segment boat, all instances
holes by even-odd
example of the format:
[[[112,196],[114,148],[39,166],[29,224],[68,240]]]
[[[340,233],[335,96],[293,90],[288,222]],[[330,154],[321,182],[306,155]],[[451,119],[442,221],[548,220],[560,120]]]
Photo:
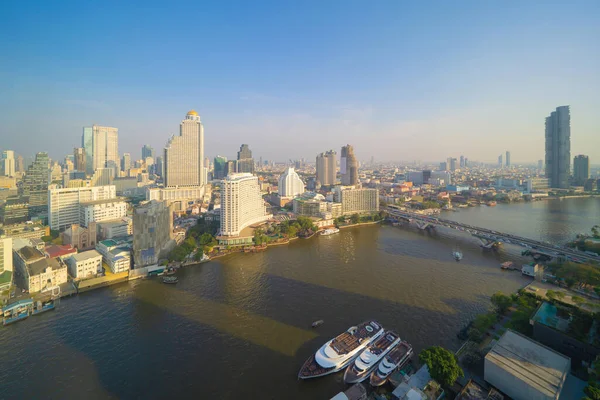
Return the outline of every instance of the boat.
[[[389,352],[381,362],[376,370],[371,373],[370,380],[370,384],[373,386],[380,386],[384,384],[395,370],[402,367],[411,357],[413,353],[412,347],[407,341],[401,341],[394,349]]]
[[[344,381],[349,384],[354,383],[358,383],[368,379],[371,374],[377,367],[380,361],[392,350],[399,344],[401,340],[398,334],[392,331],[386,331],[382,336],[367,346],[367,348],[357,357],[353,363],[348,366],[344,374]]]
[[[490,201],[486,204],[490,207],[493,207],[497,205],[496,201]]]
[[[371,343],[381,337],[385,333],[383,328],[377,321],[371,320],[351,327],[346,331],[329,341],[319,348],[317,352],[309,357],[303,365],[298,375],[298,379],[309,379],[327,375],[341,370],[345,368]]]
[[[457,262],[462,260],[463,256],[463,254],[460,250],[459,248],[455,248],[452,254],[453,257]]]
[[[331,235],[337,233],[339,233],[340,230],[337,228],[329,228],[320,232],[320,235],[325,235],[323,236]]]
[[[175,268],[171,267],[169,267],[169,268],[165,270],[163,274],[168,276],[173,275],[177,272]]]
[[[33,304],[33,299],[25,299],[16,302],[7,306],[2,308],[3,325],[8,325],[26,318],[30,315]]]
[[[55,302],[54,298],[49,300],[43,301],[38,301],[34,304],[33,308],[32,315],[37,315],[47,311],[54,310],[55,308]]]
[[[313,328],[317,327],[323,324],[325,322],[322,320],[318,320],[314,322],[313,321],[312,326]]]
[[[178,282],[178,278],[174,276],[166,276],[162,278],[163,283],[170,284],[175,284]]]

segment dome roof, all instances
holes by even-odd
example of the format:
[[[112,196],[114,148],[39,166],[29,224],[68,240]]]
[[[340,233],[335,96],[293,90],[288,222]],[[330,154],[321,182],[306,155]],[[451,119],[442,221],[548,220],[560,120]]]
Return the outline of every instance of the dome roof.
[[[198,114],[195,110],[191,110],[187,113],[188,117],[189,115],[198,116]]]

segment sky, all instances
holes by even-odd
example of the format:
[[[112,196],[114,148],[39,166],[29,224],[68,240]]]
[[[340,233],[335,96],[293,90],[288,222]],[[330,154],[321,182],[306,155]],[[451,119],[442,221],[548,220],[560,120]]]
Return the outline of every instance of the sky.
[[[439,161],[451,156],[491,162],[508,149],[514,164],[544,159],[544,118],[559,105],[571,105],[571,154],[588,154],[592,164],[600,163],[600,1],[418,1],[362,1],[342,0],[181,2],[177,1],[0,1],[0,150],[10,149],[27,156],[43,150],[59,160],[80,146],[82,127],[97,124],[119,128],[119,150],[140,159],[143,143],[162,149],[171,135],[179,133],[179,123],[191,108],[200,114],[205,130],[205,156],[234,156],[242,143],[249,143],[255,157],[278,161],[303,158],[313,160],[317,153],[352,143],[359,160],[400,161]]]

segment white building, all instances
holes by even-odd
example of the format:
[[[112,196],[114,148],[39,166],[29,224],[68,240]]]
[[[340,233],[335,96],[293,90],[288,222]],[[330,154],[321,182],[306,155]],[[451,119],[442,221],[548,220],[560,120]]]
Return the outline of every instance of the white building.
[[[96,245],[96,249],[102,256],[103,261],[108,265],[112,273],[119,273],[128,271],[131,267],[131,252],[129,248],[127,248],[125,244],[109,239],[100,242]]]
[[[15,177],[15,164],[14,151],[10,150],[6,150],[2,152],[0,163],[0,174],[4,176],[11,177]]]
[[[90,222],[100,222],[118,219],[126,216],[127,204],[125,201],[117,199],[108,199],[104,200],[99,200],[87,202],[82,202],[80,205],[80,225],[87,227]]]
[[[289,166],[285,171],[279,178],[278,183],[278,192],[280,197],[295,197],[305,192],[305,187],[303,182],[293,168]]]
[[[205,184],[204,164],[204,130],[197,111],[191,110],[186,114],[186,119],[181,122],[180,127],[180,135],[171,137],[164,150],[165,182],[165,186],[169,187],[182,186],[201,186]]]
[[[99,236],[101,240],[122,237],[129,236],[133,234],[133,225],[132,218],[128,217],[124,217],[119,219],[113,220],[104,221],[97,224],[97,231]]]
[[[231,174],[223,180],[221,188],[221,204],[220,235],[225,236],[237,236],[245,228],[249,226],[269,219],[271,216],[266,213],[266,206],[261,194],[258,178],[250,173],[238,173],[236,174]]]
[[[342,205],[343,214],[346,215],[352,214],[371,213],[379,211],[379,195],[377,189],[361,189],[338,187],[336,190],[339,201]]]
[[[0,237],[0,290],[4,290],[10,287],[12,281],[13,263],[12,238]]]
[[[117,172],[120,170],[120,162],[118,148],[118,129],[113,127],[107,127],[95,125],[89,128],[84,128],[84,148],[86,151],[86,158],[90,156],[92,161],[91,165],[92,169],[89,173],[97,169],[110,168]],[[90,130],[91,146],[86,147],[86,130]],[[91,154],[88,154],[88,149],[91,150]]]
[[[205,186],[197,186],[187,187],[151,188],[146,189],[146,200],[151,201],[153,200],[158,201],[165,202],[169,205],[175,205],[175,203],[180,203],[180,206],[175,206],[174,211],[186,210],[185,204],[186,206],[188,202],[196,201],[204,198],[205,190]]]
[[[95,250],[89,250],[81,253],[73,254],[65,260],[68,266],[70,275],[76,279],[83,279],[96,276],[100,272],[102,271],[102,255]]]
[[[54,189],[49,190],[48,199],[49,223],[51,230],[59,230],[73,224],[80,224],[80,207],[81,203],[93,201],[112,199],[116,198],[116,190],[114,185],[109,186],[89,187]]]

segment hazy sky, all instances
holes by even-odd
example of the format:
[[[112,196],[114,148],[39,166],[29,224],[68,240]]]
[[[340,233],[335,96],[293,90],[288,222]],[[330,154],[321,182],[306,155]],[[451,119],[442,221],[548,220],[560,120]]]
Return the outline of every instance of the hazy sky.
[[[133,6],[123,1],[5,1],[0,3],[0,149],[13,149],[26,156],[43,150],[60,159],[80,144],[82,127],[93,123],[118,127],[120,152],[130,152],[137,159],[145,142],[160,150],[190,108],[198,111],[205,126],[205,154],[234,156],[241,143],[248,143],[256,156],[283,161],[303,157],[311,160],[319,152],[353,143],[359,159],[433,161],[463,154],[472,160],[493,161],[504,150],[511,150],[513,163],[544,158],[544,119],[556,106],[571,105],[572,155],[586,153],[595,165],[600,159],[600,1],[549,2],[523,1],[317,1],[145,1]]]

